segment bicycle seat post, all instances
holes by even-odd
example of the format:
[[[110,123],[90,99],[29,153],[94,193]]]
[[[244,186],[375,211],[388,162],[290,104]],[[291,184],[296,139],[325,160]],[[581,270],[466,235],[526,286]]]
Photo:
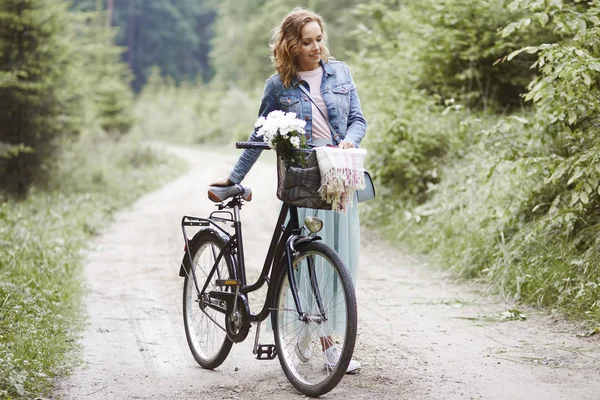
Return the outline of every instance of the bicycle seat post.
[[[236,257],[237,255],[237,260],[239,277],[242,287],[246,286],[247,283],[246,278],[244,254],[243,242],[242,229],[241,218],[240,213],[242,205],[242,199],[241,195],[237,195],[239,196],[235,196],[229,204],[233,203],[232,205],[234,218],[234,222],[233,222],[238,251]]]

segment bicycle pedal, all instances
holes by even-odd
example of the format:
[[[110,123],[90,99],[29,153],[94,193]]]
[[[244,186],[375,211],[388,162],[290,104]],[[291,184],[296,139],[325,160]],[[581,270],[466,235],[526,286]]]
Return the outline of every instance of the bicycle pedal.
[[[233,279],[221,280],[223,279],[217,279],[216,281],[216,285],[219,286],[233,287],[241,285],[239,284],[241,283],[237,280]]]
[[[260,343],[257,347],[256,352],[256,359],[259,360],[271,360],[277,357],[277,352],[275,347],[276,346],[271,344],[267,345],[260,345]]]

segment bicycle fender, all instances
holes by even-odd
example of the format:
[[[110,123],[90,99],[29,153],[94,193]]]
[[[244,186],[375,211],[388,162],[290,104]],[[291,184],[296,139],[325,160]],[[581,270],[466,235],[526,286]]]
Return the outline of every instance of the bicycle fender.
[[[296,247],[296,245],[300,245],[304,243],[308,243],[319,240],[323,240],[320,236],[314,235],[316,236],[301,236],[296,238],[292,243],[293,246]]]
[[[207,232],[221,238],[226,243],[229,239],[224,233],[211,228],[206,228],[198,231],[192,238],[188,240],[188,246],[184,249],[184,253],[183,258],[180,265],[179,276],[181,277],[185,277],[189,271],[190,267],[190,256],[189,254],[190,248],[193,248],[198,240],[199,240],[201,235],[206,235]]]

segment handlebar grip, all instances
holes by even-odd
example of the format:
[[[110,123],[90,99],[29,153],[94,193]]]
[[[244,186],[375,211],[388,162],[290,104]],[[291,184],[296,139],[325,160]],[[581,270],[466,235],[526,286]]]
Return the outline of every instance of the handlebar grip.
[[[263,142],[250,142],[246,141],[248,142],[236,142],[236,148],[241,149],[262,149],[266,150],[270,149],[270,148],[267,143]]]

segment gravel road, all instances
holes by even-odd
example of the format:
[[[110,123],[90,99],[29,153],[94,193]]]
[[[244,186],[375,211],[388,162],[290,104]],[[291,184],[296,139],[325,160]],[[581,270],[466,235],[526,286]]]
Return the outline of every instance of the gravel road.
[[[600,335],[585,337],[576,325],[538,311],[519,307],[527,318],[513,321],[502,316],[512,305],[483,292],[476,285],[455,283],[449,275],[430,267],[423,260],[377,240],[376,233],[364,231],[357,294],[359,310],[359,329],[355,356],[364,366],[360,375],[346,376],[325,399],[600,399]],[[178,276],[179,263],[183,254],[180,220],[183,215],[207,215],[214,207],[205,194],[208,183],[226,176],[236,159],[238,151],[212,151],[169,147],[168,151],[190,162],[187,173],[117,214],[113,223],[92,243],[85,260],[87,324],[81,336],[83,364],[72,375],[58,381],[54,399],[245,399],[295,399],[303,397],[287,381],[277,361],[254,360],[251,350],[255,326],[245,342],[234,346],[227,360],[215,371],[204,370],[196,364],[187,346],[181,315],[182,278]],[[254,198],[242,210],[249,281],[258,276],[278,212],[278,202],[275,197],[275,170],[272,155],[265,153],[244,182],[253,188]],[[250,299],[252,304],[260,304],[263,292]],[[262,333],[261,343],[273,343],[267,333]]]

